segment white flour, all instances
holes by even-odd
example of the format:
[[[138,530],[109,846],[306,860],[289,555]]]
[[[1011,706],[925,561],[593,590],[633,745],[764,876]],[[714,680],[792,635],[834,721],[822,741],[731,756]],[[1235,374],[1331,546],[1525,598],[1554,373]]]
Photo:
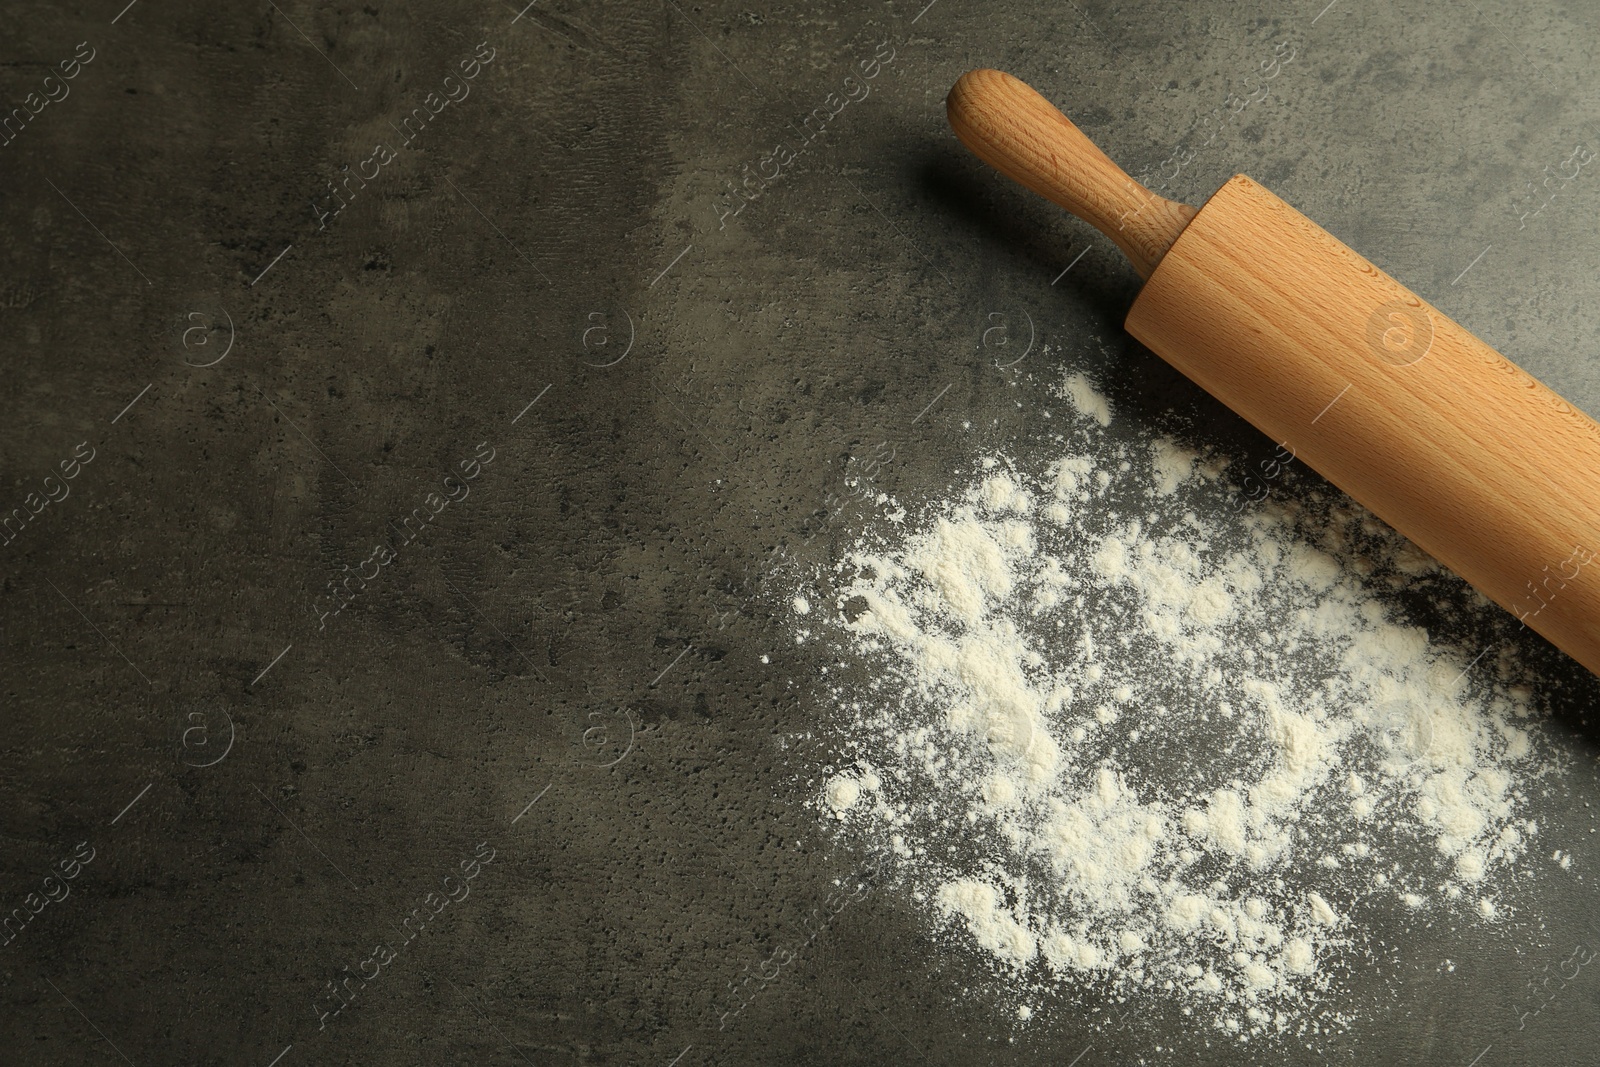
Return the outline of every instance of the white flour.
[[[1143,450],[1116,445],[1098,430],[1113,418],[1108,402],[1080,375],[1064,383],[1082,446],[1044,471],[1023,471],[997,455],[958,497],[857,543],[831,591],[795,599],[795,609],[836,640],[849,682],[836,682],[853,769],[825,783],[826,814],[895,850],[904,884],[938,930],[952,930],[988,955],[1018,989],[1067,988],[1165,998],[1227,1034],[1309,1034],[1346,1021],[1307,1005],[1336,998],[1340,974],[1362,957],[1372,915],[1443,910],[1468,922],[1495,922],[1508,913],[1503,876],[1539,831],[1525,811],[1525,786],[1544,762],[1525,723],[1530,699],[1511,654],[1489,655],[1464,674],[1474,652],[1429,643],[1426,633],[1394,620],[1380,593],[1439,572],[1436,564],[1346,500],[1327,501],[1316,516],[1242,500],[1211,463],[1164,439]],[[1479,598],[1462,611],[1495,611]]]

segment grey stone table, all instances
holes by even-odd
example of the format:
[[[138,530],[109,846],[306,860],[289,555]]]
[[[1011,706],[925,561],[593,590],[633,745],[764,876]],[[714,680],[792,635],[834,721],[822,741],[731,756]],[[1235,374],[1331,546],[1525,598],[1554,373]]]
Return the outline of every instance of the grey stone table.
[[[1178,426],[1193,440],[1245,454],[1271,446],[1120,332],[1137,279],[1104,238],[979,166],[944,126],[943,93],[970,66],[1006,68],[1042,88],[1128,169],[1196,204],[1235,170],[1247,171],[1591,412],[1600,411],[1600,363],[1592,358],[1600,177],[1546,180],[1577,145],[1600,146],[1600,27],[1585,4],[1040,0],[702,4],[671,0],[504,3],[14,2],[0,18],[0,163],[3,540],[0,888],[11,924],[0,960],[0,1060],[31,1064],[521,1064],[1242,1062],[1495,1064],[1599,1062],[1592,972],[1519,1030],[1516,1007],[1533,978],[1593,934],[1586,879],[1522,942],[1444,924],[1425,930],[1360,990],[1387,1007],[1320,1050],[1207,1044],[1155,1004],[1102,1031],[1064,1011],[1019,1030],[987,999],[980,960],[933,949],[907,902],[879,892],[842,914],[748,1010],[724,1020],[729,983],[802,931],[810,911],[863,862],[823,834],[808,801],[826,746],[797,744],[821,719],[812,654],[786,640],[770,579],[825,564],[854,521],[833,508],[852,458],[894,447],[876,483],[905,501],[939,493],[974,442],[1026,442],[1049,382],[1073,366],[1105,382],[1130,434]],[[1590,679],[1528,640],[1563,714],[1575,767],[1545,817],[1566,828],[1578,869],[1593,865]],[[994,347],[1027,320],[1041,344],[1019,365]],[[1263,97],[1249,75],[1287,42],[1295,56]]]

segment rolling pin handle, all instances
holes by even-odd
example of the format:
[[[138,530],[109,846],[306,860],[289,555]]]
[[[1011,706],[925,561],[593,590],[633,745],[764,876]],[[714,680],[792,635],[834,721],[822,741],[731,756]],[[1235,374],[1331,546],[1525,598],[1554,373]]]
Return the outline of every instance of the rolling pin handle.
[[[1143,279],[1148,277],[1197,210],[1156,195],[1119,168],[1059,110],[1026,83],[1000,71],[980,69],[963,74],[947,96],[947,117],[956,135],[977,156],[1007,176],[1091,223],[1122,250]]]

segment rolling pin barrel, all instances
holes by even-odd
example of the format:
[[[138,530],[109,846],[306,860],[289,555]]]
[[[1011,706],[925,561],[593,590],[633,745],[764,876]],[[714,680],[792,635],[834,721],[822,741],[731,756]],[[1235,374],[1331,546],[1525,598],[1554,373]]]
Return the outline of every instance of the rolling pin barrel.
[[[980,70],[962,76],[946,101],[953,130],[978,156],[1009,176],[1086,219],[1120,246],[1146,281],[1125,322],[1134,337],[1595,674],[1600,669],[1600,425],[1250,178],[1236,175],[1199,210],[1158,197],[1127,176],[1037,92],[1007,74]]]

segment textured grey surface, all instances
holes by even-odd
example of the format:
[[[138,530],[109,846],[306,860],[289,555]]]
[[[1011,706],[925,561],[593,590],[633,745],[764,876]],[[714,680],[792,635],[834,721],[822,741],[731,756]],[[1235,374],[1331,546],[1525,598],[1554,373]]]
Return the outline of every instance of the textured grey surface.
[[[0,1060],[33,1064],[1040,1062],[1594,1063],[1596,976],[1584,971],[1519,1029],[1519,1008],[1590,929],[1595,785],[1584,713],[1595,685],[1531,640],[1575,762],[1539,809],[1580,873],[1533,889],[1515,936],[1443,923],[1409,932],[1384,971],[1354,978],[1366,1021],[1315,1050],[1216,1044],[1160,1003],[1128,1005],[1117,1027],[1096,1033],[1069,998],[1020,1029],[1002,1013],[980,960],[932,947],[915,909],[889,892],[867,892],[811,936],[870,861],[830,843],[805,803],[829,752],[813,657],[786,638],[775,596],[872,515],[844,489],[852,458],[894,453],[874,483],[910,503],[937,494],[979,447],[1041,448],[1036,413],[1063,367],[1104,381],[1131,435],[1161,427],[1246,458],[1271,447],[1119,331],[1137,279],[1105,239],[977,165],[946,131],[941,98],[963,69],[996,65],[1035,83],[1131,171],[1158,175],[1176,147],[1195,152],[1162,191],[1197,203],[1234,171],[1247,171],[1590,412],[1600,411],[1600,366],[1592,357],[1600,179],[1589,169],[1533,192],[1579,145],[1600,146],[1596,24],[1588,4],[960,2],[738,5],[564,0],[518,5],[106,2],[12,5],[0,17],[0,104],[37,107],[1,149],[0,476],[7,508],[58,495],[3,546],[0,886],[9,913],[62,864],[78,873],[0,951]],[[741,977],[782,948],[796,960],[727,1020]],[[854,94],[802,154],[774,163],[808,112]],[[1251,74],[1286,41],[1295,53],[1261,98]],[[782,172],[733,218],[731,184]],[[70,81],[44,82],[84,41],[94,53]],[[361,972],[354,1001],[334,1015],[329,983]],[[1014,368],[1020,325],[1031,319],[1038,345]],[[459,895],[418,930],[427,894]]]

